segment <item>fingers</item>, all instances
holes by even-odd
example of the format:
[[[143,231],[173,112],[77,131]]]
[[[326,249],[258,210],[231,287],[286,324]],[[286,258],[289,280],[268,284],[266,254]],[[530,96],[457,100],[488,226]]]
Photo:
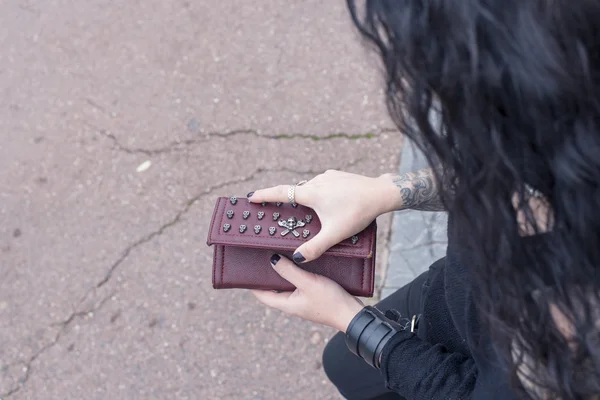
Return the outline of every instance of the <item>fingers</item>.
[[[302,269],[286,258],[276,254],[271,257],[271,265],[278,274],[299,289],[313,285],[317,277],[313,274]],[[268,306],[286,312],[290,313],[289,306],[290,308],[289,298],[293,292],[276,293],[272,291],[256,290],[250,290],[259,301]]]
[[[288,203],[288,190],[290,185],[280,185],[274,187],[258,190],[254,192],[249,193],[248,201],[253,203],[272,202],[279,202]],[[304,186],[296,186],[295,191],[295,199],[298,204],[308,205],[305,198],[303,197],[305,188]]]
[[[306,242],[296,249],[293,256],[294,262],[299,263],[315,260],[331,247],[340,241],[338,237],[329,229],[324,228],[313,238]]]
[[[261,302],[269,307],[278,309],[284,311],[286,307],[287,301],[292,292],[276,293],[271,291],[259,290],[251,290],[252,294]]]
[[[287,195],[288,185],[281,185],[272,187],[255,191],[250,193],[249,201],[254,203],[271,202],[287,202],[288,200]]]
[[[287,258],[276,255],[271,258],[271,264],[276,272],[283,278],[295,286],[296,288],[301,289],[305,288],[315,283],[317,276],[299,267]]]

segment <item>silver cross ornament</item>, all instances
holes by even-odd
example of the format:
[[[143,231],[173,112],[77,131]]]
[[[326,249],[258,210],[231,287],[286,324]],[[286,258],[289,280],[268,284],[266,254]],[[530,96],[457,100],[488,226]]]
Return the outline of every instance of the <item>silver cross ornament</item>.
[[[228,210],[227,213],[226,212],[228,218],[231,219],[232,219],[234,215],[234,211],[232,210]]]
[[[250,211],[243,211],[243,219],[248,219],[250,215]]]
[[[262,220],[265,214],[263,211],[259,211],[257,214],[257,218],[260,220]]]
[[[286,229],[281,232],[281,236],[287,235],[290,231],[295,237],[299,237],[300,235],[301,234],[296,231],[296,228],[300,228],[306,226],[305,222],[301,220],[299,222],[294,216],[290,217],[286,220],[281,220],[278,222],[279,226],[283,227]]]

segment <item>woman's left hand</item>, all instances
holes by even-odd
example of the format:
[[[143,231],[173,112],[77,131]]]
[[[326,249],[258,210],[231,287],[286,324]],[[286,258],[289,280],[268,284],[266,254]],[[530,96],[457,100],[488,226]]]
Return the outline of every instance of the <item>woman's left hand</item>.
[[[296,291],[290,292],[276,293],[272,291],[252,290],[253,294],[263,303],[268,306],[282,311],[287,314],[305,319],[314,322],[330,326],[344,333],[350,322],[364,306],[358,299],[345,291],[340,285],[328,278],[304,270],[285,257],[274,255],[271,259],[271,264],[277,273],[296,287]]]

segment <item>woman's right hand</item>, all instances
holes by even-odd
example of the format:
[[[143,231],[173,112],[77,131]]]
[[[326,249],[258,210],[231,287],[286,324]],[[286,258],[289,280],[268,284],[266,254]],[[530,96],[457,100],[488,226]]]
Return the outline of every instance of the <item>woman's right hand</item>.
[[[315,210],[321,222],[321,230],[315,237],[301,245],[294,253],[294,261],[298,263],[316,259],[332,246],[363,230],[379,215],[394,210],[401,201],[401,194],[390,175],[384,175],[378,178],[373,178],[345,172],[331,170],[317,176],[301,186],[297,186],[295,190],[295,199],[298,204],[302,204]],[[255,191],[249,198],[250,202],[256,203],[267,202],[288,202],[287,194],[289,185],[281,185],[274,187]]]

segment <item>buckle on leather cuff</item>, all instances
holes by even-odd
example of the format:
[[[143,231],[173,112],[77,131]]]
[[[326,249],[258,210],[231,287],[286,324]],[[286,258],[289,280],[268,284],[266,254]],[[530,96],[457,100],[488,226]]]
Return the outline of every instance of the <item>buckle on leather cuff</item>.
[[[410,331],[411,333],[415,333],[418,331],[420,319],[421,319],[421,314],[414,314],[411,320],[411,327]]]

